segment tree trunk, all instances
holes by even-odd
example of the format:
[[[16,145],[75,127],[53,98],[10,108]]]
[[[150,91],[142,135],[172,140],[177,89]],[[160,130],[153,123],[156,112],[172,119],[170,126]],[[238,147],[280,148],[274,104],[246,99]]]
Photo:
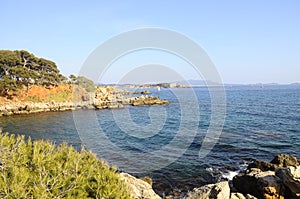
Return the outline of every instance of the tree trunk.
[[[23,67],[25,68],[27,64],[27,60],[23,57],[24,62]]]

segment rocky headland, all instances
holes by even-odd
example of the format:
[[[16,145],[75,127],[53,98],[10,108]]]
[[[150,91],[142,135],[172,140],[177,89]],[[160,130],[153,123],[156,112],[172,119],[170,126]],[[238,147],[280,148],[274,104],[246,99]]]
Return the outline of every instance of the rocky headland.
[[[53,111],[62,111],[82,109],[116,109],[123,108],[127,105],[138,106],[161,105],[168,104],[168,100],[163,100],[155,96],[151,96],[149,91],[129,92],[131,91],[117,89],[113,87],[102,86],[97,88],[95,92],[90,93],[84,92],[77,88],[69,88],[69,90],[63,92],[69,92],[70,97],[69,97],[64,100],[46,100],[43,98],[34,101],[32,100],[18,100],[17,96],[14,100],[6,100],[1,102],[0,107],[0,116],[5,116],[35,113]],[[37,99],[37,97],[33,98],[34,97],[28,99]]]
[[[121,90],[117,89],[114,87],[99,87],[96,91],[94,97],[93,95],[94,102],[93,100],[93,105],[98,109],[103,109],[107,108],[111,109],[118,108],[124,108],[125,105],[140,106],[159,105],[168,104],[168,100],[162,100],[159,98],[155,96],[149,96],[150,92],[150,91],[147,90],[138,92],[136,91],[132,92],[125,90]],[[134,95],[136,96],[131,96]]]

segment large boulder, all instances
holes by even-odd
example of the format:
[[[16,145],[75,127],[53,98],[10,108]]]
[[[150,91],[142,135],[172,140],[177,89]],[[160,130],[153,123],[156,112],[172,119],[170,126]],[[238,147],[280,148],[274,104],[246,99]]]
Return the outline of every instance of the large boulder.
[[[275,171],[278,166],[274,164],[271,163],[258,160],[255,160],[255,161],[249,164],[247,168],[249,171],[252,168],[257,168],[261,170],[262,171]]]
[[[141,179],[138,179],[131,175],[126,173],[120,173],[120,178],[125,181],[125,182],[128,187],[132,198],[137,199],[160,199],[161,197],[155,193],[150,184]]]
[[[267,162],[258,160],[256,160],[248,165],[248,170],[252,168],[257,168],[261,170],[262,171],[275,171],[277,168],[282,167],[294,166],[298,166],[299,164],[296,157],[290,155],[284,154],[280,154],[276,156],[275,156],[273,160],[271,162]]]
[[[280,198],[281,194],[280,192],[281,188],[280,183],[279,184],[280,180],[281,179],[276,176],[274,171],[267,171],[263,172],[259,169],[255,168],[252,168],[243,174],[239,174],[234,177],[233,180],[233,184],[236,189],[240,192],[244,194],[250,194],[258,198],[268,199],[279,198]]]
[[[187,194],[184,198],[185,199],[229,199],[230,197],[230,190],[229,185],[227,181],[226,181],[215,184],[211,184],[203,186],[199,188],[196,188],[192,191]]]
[[[288,198],[295,198],[300,199],[300,166],[296,167],[280,168],[276,171],[276,176],[278,176],[282,181],[282,182],[287,189],[286,194]]]
[[[299,163],[296,157],[286,154],[280,154],[276,156],[275,157],[271,162],[273,164],[279,165],[277,166],[279,167],[284,167],[295,166],[299,166]]]

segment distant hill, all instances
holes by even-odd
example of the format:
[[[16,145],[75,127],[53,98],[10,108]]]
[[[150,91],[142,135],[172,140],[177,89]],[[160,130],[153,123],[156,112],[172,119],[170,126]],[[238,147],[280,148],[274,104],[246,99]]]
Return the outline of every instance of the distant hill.
[[[221,85],[217,83],[212,81],[208,81],[191,79],[189,80],[183,81],[179,81],[173,82],[182,85],[188,85],[193,87],[198,86],[212,86]],[[300,85],[299,81],[294,83],[288,84],[270,83],[259,83],[249,84],[245,84],[223,83],[224,86],[258,86],[272,86],[289,85]]]
[[[221,85],[215,82],[211,81],[207,80],[209,81],[200,80],[190,79],[192,80],[181,81],[173,82],[181,85],[192,86],[192,87],[197,86],[212,86]]]

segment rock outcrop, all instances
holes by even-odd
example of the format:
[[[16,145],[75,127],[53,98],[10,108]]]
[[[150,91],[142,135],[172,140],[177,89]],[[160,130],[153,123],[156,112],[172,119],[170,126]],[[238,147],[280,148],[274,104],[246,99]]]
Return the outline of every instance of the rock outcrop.
[[[256,168],[252,168],[243,174],[239,174],[234,177],[233,180],[233,184],[236,189],[240,192],[244,194],[251,194],[258,198],[263,198],[268,199],[275,198],[279,198],[280,194],[280,189],[281,187],[279,183],[280,179],[276,176],[274,171],[262,171]]]
[[[282,167],[295,166],[299,166],[299,163],[296,157],[286,154],[280,154],[276,156],[275,157],[270,163],[274,164],[278,167]]]
[[[155,193],[150,184],[145,181],[141,179],[138,179],[134,177],[129,174],[125,173],[120,173],[120,178],[125,181],[125,182],[128,187],[132,198],[137,199],[160,199],[161,197]]]
[[[279,154],[270,162],[266,162],[257,160],[250,164],[249,165],[246,171],[235,176],[231,182],[222,182],[214,184],[210,184],[199,188],[196,188],[185,196],[185,199],[300,199],[300,167],[296,157],[285,154]]]
[[[275,156],[273,160],[271,162],[267,162],[258,160],[253,161],[255,162],[249,164],[247,169],[256,168],[260,169],[262,171],[275,171],[277,168],[282,167],[295,166],[299,166],[299,163],[296,157],[291,156],[286,154],[280,154],[276,156]]]
[[[227,181],[226,181],[218,183],[206,185],[199,188],[196,188],[192,191],[187,194],[184,198],[185,199],[229,199],[230,197],[230,189],[229,185]]]
[[[8,104],[6,104],[0,105],[0,116],[20,115],[21,114],[30,114],[35,113],[53,111],[51,112],[59,111],[63,111],[81,109],[90,109],[94,108],[93,104],[89,102],[83,102],[85,101],[74,103],[69,101],[65,102],[59,102],[51,101],[49,102],[12,102]]]
[[[150,94],[150,91],[132,92],[124,90],[119,90],[115,88],[111,87],[100,87],[96,90],[95,95],[94,104],[97,109],[105,109],[124,108],[125,105],[140,106],[159,105],[168,104],[168,100],[162,100],[159,98],[155,96],[151,96],[145,95],[143,94]],[[141,96],[137,96],[133,97],[127,95],[132,95],[132,94],[136,95],[141,94]]]
[[[247,170],[250,170],[252,168],[257,168],[261,170],[262,171],[275,171],[278,166],[274,164],[268,162],[257,160],[255,160],[255,161],[249,164],[247,168]]]
[[[247,170],[243,173],[236,175],[233,179],[233,185],[235,189],[243,194],[250,194],[258,198],[267,199],[300,199],[300,167],[298,161],[296,157],[285,154],[280,154],[275,157],[270,163],[261,161],[255,161],[248,166]]]
[[[283,168],[279,168],[276,172],[276,176],[277,176],[281,179],[283,184],[287,189],[285,190],[286,192],[285,194],[287,195],[291,198],[300,198],[300,166],[296,166],[298,167],[290,166],[292,167]]]
[[[159,105],[168,104],[168,101],[166,100],[162,100],[155,96],[141,96],[139,97],[133,98],[133,99],[131,98],[130,100],[130,104],[134,106],[142,106],[155,105]]]

